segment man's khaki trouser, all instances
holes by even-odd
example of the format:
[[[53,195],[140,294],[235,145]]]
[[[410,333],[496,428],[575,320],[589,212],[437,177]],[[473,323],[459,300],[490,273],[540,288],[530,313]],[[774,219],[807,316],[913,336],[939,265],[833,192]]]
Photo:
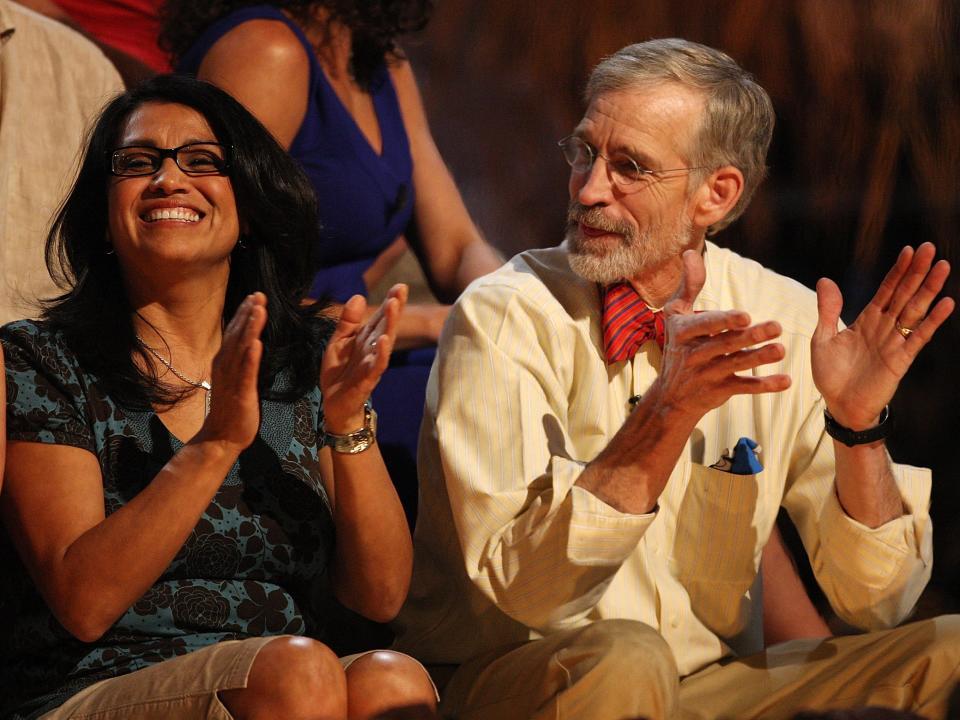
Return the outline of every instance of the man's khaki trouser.
[[[960,616],[944,616],[891,630],[825,640],[799,640],[777,645],[757,655],[714,664],[678,681],[675,662],[667,644],[657,632],[638,621],[606,620],[486,654],[460,667],[444,690],[441,708],[445,717],[461,720],[546,720],[573,719],[598,720],[678,718],[684,720],[771,718],[790,718],[800,710],[877,705],[909,710],[930,718],[943,718],[950,693],[960,676]]]

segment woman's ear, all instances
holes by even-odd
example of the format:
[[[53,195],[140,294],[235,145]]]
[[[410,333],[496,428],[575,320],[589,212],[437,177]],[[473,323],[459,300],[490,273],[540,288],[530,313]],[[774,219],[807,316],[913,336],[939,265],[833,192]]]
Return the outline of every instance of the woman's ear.
[[[728,164],[712,172],[693,193],[692,200],[692,220],[694,225],[705,230],[721,220],[732,211],[743,192],[744,179],[740,170]]]

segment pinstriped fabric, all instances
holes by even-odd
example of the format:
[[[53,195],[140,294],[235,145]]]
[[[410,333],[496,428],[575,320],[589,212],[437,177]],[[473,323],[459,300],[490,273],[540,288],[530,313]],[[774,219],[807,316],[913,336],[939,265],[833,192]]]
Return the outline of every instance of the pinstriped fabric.
[[[608,363],[620,362],[631,359],[645,342],[653,340],[662,348],[664,344],[664,323],[661,311],[652,311],[629,283],[621,282],[608,286],[604,291],[603,332],[605,354]]]
[[[759,375],[784,372],[794,380],[785,393],[737,396],[702,417],[677,462],[655,512],[644,515],[622,514],[576,484],[583,470],[624,426],[631,396],[648,392],[661,373],[663,354],[649,341],[628,362],[606,363],[601,318],[604,297],[596,284],[573,275],[563,248],[529,251],[472,285],[458,301],[445,328],[428,390],[419,457],[420,501],[415,540],[414,576],[408,601],[398,621],[398,648],[432,663],[461,663],[496,646],[525,641],[598,619],[627,618],[655,627],[672,649],[682,676],[731,653],[730,636],[758,616],[750,589],[763,547],[782,505],[797,525],[820,583],[842,617],[859,626],[873,628],[898,622],[909,612],[930,571],[929,471],[897,465],[892,467],[909,514],[873,530],[846,517],[835,494],[833,443],[823,430],[823,403],[811,377],[809,344],[816,320],[816,300],[811,290],[708,242],[706,283],[694,304],[694,312],[739,308],[756,320],[776,319],[782,324],[786,358],[750,372]],[[743,435],[762,445],[762,474],[736,477],[709,467]]]

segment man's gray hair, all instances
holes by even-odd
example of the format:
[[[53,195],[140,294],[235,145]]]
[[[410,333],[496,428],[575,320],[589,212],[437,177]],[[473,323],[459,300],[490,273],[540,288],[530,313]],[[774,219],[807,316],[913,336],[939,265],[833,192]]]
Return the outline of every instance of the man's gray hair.
[[[707,234],[714,234],[731,223],[742,214],[766,173],[766,156],[772,135],[775,118],[771,101],[765,90],[728,55],[715,49],[682,39],[666,38],[630,45],[603,59],[590,76],[585,93],[587,104],[604,93],[630,90],[654,83],[672,81],[699,90],[705,99],[703,117],[688,159],[692,167],[703,167],[691,176],[691,182],[700,182],[714,170],[725,165],[733,165],[744,175],[744,190],[736,205],[724,218],[710,227]]]

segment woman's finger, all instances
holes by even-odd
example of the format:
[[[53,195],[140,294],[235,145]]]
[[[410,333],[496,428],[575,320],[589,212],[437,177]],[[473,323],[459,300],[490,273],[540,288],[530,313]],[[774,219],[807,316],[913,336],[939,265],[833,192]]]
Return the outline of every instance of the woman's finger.
[[[224,332],[220,350],[214,361],[224,378],[220,380],[220,384],[237,373],[243,374],[243,368],[248,350],[252,342],[258,339],[266,323],[267,315],[265,294],[255,293],[245,298]]]
[[[249,303],[245,300],[239,307],[223,332],[220,347],[213,361],[213,374],[228,374],[236,362],[236,357],[239,339],[249,316]]]
[[[267,310],[262,306],[257,305],[251,308],[245,325],[240,343],[245,355],[247,349],[255,342],[259,342],[260,336],[266,324],[267,316]]]
[[[366,299],[361,295],[354,295],[343,305],[339,319],[330,341],[331,345],[357,332],[363,321],[363,315],[366,309]]]
[[[221,345],[221,350],[230,343],[235,342],[235,338],[249,313],[250,299],[248,296],[240,304],[224,330]]]
[[[395,339],[399,324],[400,317],[406,305],[408,294],[408,287],[403,284],[398,284],[393,287],[389,295],[393,302],[392,314],[388,320],[386,333]]]
[[[254,340],[247,346],[243,356],[240,381],[248,389],[256,389],[263,346],[262,341],[255,337]]]

